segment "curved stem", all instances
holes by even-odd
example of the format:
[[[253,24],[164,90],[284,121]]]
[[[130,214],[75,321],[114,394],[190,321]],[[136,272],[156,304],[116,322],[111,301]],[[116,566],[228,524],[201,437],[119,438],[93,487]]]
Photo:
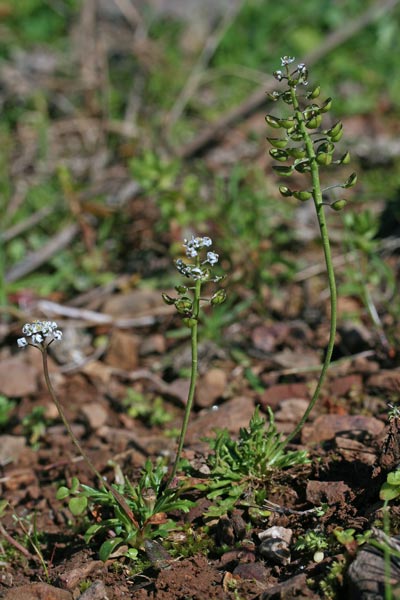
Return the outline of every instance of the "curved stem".
[[[76,437],[67,419],[62,406],[56,394],[51,382],[48,367],[48,360],[47,345],[41,349],[45,382],[51,397],[58,411],[60,417],[67,431],[67,432],[78,451],[85,461],[91,472],[112,495],[121,508],[135,526],[139,529],[139,524],[123,496],[112,487],[104,478],[96,468]]]
[[[186,434],[190,415],[193,403],[196,386],[198,371],[198,321],[200,305],[201,283],[200,278],[195,284],[193,306],[193,312],[192,317],[194,321],[191,327],[191,369],[190,384],[183,422],[178,443],[178,447],[176,456],[172,471],[167,482],[166,486],[167,488],[176,475],[180,458],[182,452]]]
[[[309,160],[313,189],[313,197],[321,236],[328,279],[330,295],[330,333],[324,361],[316,387],[311,400],[303,416],[298,424],[283,442],[285,446],[298,435],[315,405],[318,399],[331,361],[335,340],[337,321],[337,291],[329,237],[323,204],[322,193],[319,175],[319,167],[317,162],[313,144],[305,125],[304,117],[300,109],[295,90],[291,87],[291,94],[295,111],[295,115],[306,146],[307,156]]]

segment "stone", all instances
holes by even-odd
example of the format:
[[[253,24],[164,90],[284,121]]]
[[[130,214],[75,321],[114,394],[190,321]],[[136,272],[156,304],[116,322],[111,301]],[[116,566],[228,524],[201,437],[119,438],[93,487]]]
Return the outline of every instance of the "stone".
[[[138,366],[139,359],[138,358],[139,339],[138,336],[118,330],[114,330],[111,335],[109,346],[105,358],[105,363],[111,366],[128,371],[135,370]]]
[[[227,381],[227,376],[224,370],[217,368],[211,368],[206,373],[198,382],[196,394],[196,405],[201,408],[206,408],[212,406],[216,401],[219,398],[223,395],[226,389]]]
[[[349,437],[357,437],[357,433],[362,432],[366,432],[373,436],[377,436],[384,428],[384,423],[376,418],[360,415],[322,415],[316,418],[312,424],[305,425],[302,432],[302,444],[318,443],[335,438],[336,435],[340,433],[342,438],[344,433],[349,434]]]
[[[32,583],[12,588],[7,591],[3,599],[4,600],[73,600],[73,596],[70,592],[50,585],[45,583]]]
[[[20,350],[20,354],[14,356],[1,361],[0,366],[0,393],[10,398],[17,397],[21,397],[34,394],[38,391],[38,373],[37,369],[27,363]]]

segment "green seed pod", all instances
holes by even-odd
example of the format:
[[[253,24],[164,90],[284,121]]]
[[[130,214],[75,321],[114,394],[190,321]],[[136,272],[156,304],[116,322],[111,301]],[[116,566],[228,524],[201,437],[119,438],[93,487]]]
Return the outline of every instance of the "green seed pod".
[[[180,294],[184,294],[186,293],[188,289],[187,286],[181,285],[177,285],[176,287],[175,285],[175,290]]]
[[[179,313],[184,314],[191,312],[193,304],[192,300],[189,298],[185,296],[183,296],[175,301],[174,303],[176,308]]]
[[[342,130],[343,126],[343,124],[339,121],[338,121],[327,131],[328,135],[336,135]]]
[[[281,95],[282,94],[276,91],[274,91],[267,94],[268,99],[274,102],[278,100],[280,97]]]
[[[296,161],[294,165],[295,170],[301,173],[309,172],[310,170],[310,168],[309,159],[301,159],[297,161]]]
[[[332,98],[329,97],[321,106],[320,108],[320,112],[324,113],[329,111],[331,109],[332,103]]]
[[[282,94],[282,99],[285,103],[289,105],[293,104],[292,96],[291,95],[290,91],[287,91]]]
[[[210,300],[211,305],[218,305],[223,303],[226,299],[226,293],[224,289],[221,289],[216,292],[213,295]]]
[[[305,96],[309,99],[313,99],[317,98],[320,94],[321,89],[320,86],[321,85],[317,85]]]
[[[286,129],[291,129],[293,126],[295,122],[293,118],[289,118],[285,119],[279,119],[280,126]]]
[[[336,211],[340,211],[341,210],[346,206],[347,202],[345,199],[340,199],[342,200],[337,200],[331,204],[330,205],[331,208]]]
[[[276,160],[280,161],[281,162],[285,162],[289,157],[288,153],[286,151],[274,148],[273,148],[269,150],[269,152],[270,156]]]
[[[357,180],[357,174],[354,172],[353,172],[346,181],[343,185],[342,187],[347,189],[348,188],[352,187],[356,184]]]
[[[305,201],[311,198],[312,197],[312,193],[308,191],[294,191],[293,194],[294,197],[299,200],[304,201]]]
[[[303,147],[289,147],[291,148],[287,148],[287,153],[292,157],[297,159],[304,158],[306,155],[306,149]]]
[[[307,121],[308,120],[315,117],[320,114],[320,107],[316,104],[311,104],[307,106],[306,106],[303,112],[304,119]]]
[[[196,325],[197,321],[195,318],[191,317],[186,317],[182,319],[182,320],[185,325],[190,328],[194,327]]]
[[[288,139],[278,138],[266,137],[267,141],[274,147],[280,149],[285,148],[288,143]]]
[[[176,300],[177,299],[173,298],[165,293],[163,291],[161,294],[163,300],[165,304],[170,305],[171,305],[175,304]]]
[[[348,152],[347,152],[339,159],[339,164],[349,164],[351,159],[350,157],[350,153]]]
[[[332,154],[335,148],[334,144],[332,142],[326,141],[324,142],[318,146],[317,151],[316,149],[317,154],[321,152]]]
[[[323,152],[321,152],[316,155],[316,160],[319,165],[323,166],[327,166],[331,164],[332,162],[332,154]]]
[[[336,143],[337,142],[342,138],[343,134],[343,130],[341,130],[338,134],[330,136],[331,141]]]
[[[315,129],[319,127],[321,125],[322,119],[321,114],[320,116],[319,114],[314,117],[308,120],[305,124],[308,129]]]
[[[288,176],[292,174],[293,168],[292,166],[273,166],[272,168],[279,174],[283,176]]]
[[[293,192],[286,186],[283,185],[279,186],[279,191],[283,197],[289,197],[293,195]]]
[[[281,128],[282,126],[279,119],[271,115],[266,115],[265,118],[265,120],[269,126],[270,125],[273,128]]]
[[[303,135],[296,125],[295,126],[287,131],[287,133],[292,141],[303,141]]]

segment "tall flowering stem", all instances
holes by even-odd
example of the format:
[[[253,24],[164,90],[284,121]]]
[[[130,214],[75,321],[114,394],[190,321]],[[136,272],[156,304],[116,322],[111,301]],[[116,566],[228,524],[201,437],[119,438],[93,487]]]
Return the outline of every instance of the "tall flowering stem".
[[[55,341],[62,340],[62,333],[57,327],[57,323],[48,321],[34,321],[36,322],[24,324],[22,331],[25,336],[16,340],[20,349],[29,345],[41,350],[44,375],[47,388],[70,438],[92,473],[111,494],[135,527],[139,530],[139,524],[123,496],[105,480],[96,468],[76,437],[65,414],[64,410],[58,398],[50,379],[48,364],[48,347]]]
[[[312,101],[302,109],[299,101],[298,86],[308,85],[308,71],[305,65],[301,63],[292,71],[290,66],[295,60],[290,57],[282,57],[281,62],[283,70],[275,71],[274,76],[279,81],[287,81],[288,88],[283,92],[273,92],[270,97],[274,101],[280,99],[292,107],[293,114],[286,118],[278,118],[267,114],[266,121],[272,128],[285,130],[286,134],[284,138],[267,138],[273,147],[270,151],[272,157],[282,163],[294,158],[292,164],[273,167],[281,176],[290,176],[294,171],[309,174],[311,181],[311,189],[293,190],[283,184],[279,189],[284,197],[292,196],[301,201],[306,201],[312,198],[315,206],[323,248],[330,293],[330,333],[324,360],[316,387],[307,409],[296,427],[284,441],[285,446],[299,434],[318,399],[331,361],[335,340],[337,321],[337,292],[328,229],[324,210],[325,204],[336,210],[341,210],[346,204],[346,200],[333,197],[331,201],[324,200],[323,193],[338,188],[348,188],[355,185],[357,178],[355,173],[351,174],[344,184],[339,184],[322,189],[320,178],[320,168],[336,164],[346,164],[351,160],[348,152],[337,160],[333,160],[335,144],[342,136],[342,125],[339,121],[328,130],[321,130],[322,115],[330,109],[332,102],[331,97],[319,105],[313,102],[320,94],[319,85],[312,88],[306,95],[306,99]]]
[[[179,297],[173,298],[166,294],[162,294],[165,304],[174,305],[179,314],[183,317],[183,322],[191,331],[191,370],[189,391],[179,438],[177,451],[174,463],[166,485],[167,488],[176,476],[186,436],[189,420],[193,405],[198,374],[198,323],[200,315],[201,300],[213,305],[220,304],[226,299],[225,291],[221,289],[214,293],[212,297],[204,300],[201,296],[202,285],[209,281],[216,282],[220,281],[223,277],[212,274],[212,269],[218,261],[219,257],[215,252],[205,250],[212,245],[212,240],[208,237],[192,237],[191,240],[184,240],[184,245],[189,262],[185,262],[181,259],[176,260],[176,266],[181,275],[193,281],[191,286],[175,286]]]

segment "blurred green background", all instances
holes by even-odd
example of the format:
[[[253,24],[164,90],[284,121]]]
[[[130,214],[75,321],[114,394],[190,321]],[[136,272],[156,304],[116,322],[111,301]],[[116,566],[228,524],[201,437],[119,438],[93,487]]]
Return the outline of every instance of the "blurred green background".
[[[12,0],[0,2],[0,71],[1,133],[0,183],[2,303],[20,304],[25,295],[46,296],[65,301],[77,294],[113,280],[118,272],[134,275],[136,283],[160,287],[172,281],[169,253],[177,253],[182,237],[195,232],[213,235],[233,283],[251,290],[262,299],[268,289],[293,281],[297,273],[315,261],[315,228],[308,209],[280,196],[267,152],[265,114],[274,109],[266,102],[226,126],[196,153],[189,150],[192,141],[243,104],[254,92],[262,95],[283,55],[295,56],[299,62],[311,56],[310,80],[321,84],[323,97],[334,97],[330,123],[342,118],[345,126],[343,147],[350,148],[360,183],[352,194],[350,212],[368,211],[368,237],[377,243],[362,252],[379,253],[395,287],[397,275],[395,242],[389,250],[379,242],[385,235],[395,239],[399,231],[399,145],[400,80],[397,61],[400,54],[399,3],[358,0],[288,0],[278,3],[266,0],[229,1],[165,0],[140,1],[126,0]],[[338,254],[350,251],[349,241],[357,234],[354,217],[343,227],[341,215],[332,214],[331,223]],[[344,176],[327,173],[327,183]]]

